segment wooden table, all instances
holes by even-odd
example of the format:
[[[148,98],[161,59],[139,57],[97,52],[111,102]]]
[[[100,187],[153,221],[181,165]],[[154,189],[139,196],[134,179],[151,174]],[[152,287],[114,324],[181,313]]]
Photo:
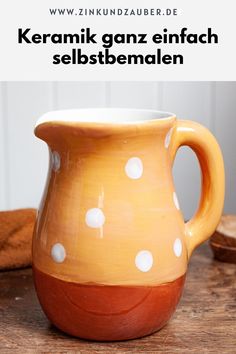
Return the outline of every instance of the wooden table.
[[[179,353],[183,354],[188,353],[232,353],[236,354],[236,265],[217,262],[212,259],[212,255],[208,246],[204,245],[195,252],[190,263],[185,289],[181,302],[174,316],[167,326],[156,334],[140,339],[131,341],[107,343],[91,342],[70,337],[64,334],[49,324],[38,303],[32,281],[31,269],[16,271],[4,272],[0,273],[0,353],[87,353]]]

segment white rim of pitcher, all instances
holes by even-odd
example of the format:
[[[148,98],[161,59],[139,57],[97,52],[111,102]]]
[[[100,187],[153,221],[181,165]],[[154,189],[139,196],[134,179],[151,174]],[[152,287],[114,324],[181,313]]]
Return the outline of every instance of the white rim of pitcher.
[[[76,123],[80,123],[107,124],[128,124],[138,124],[156,121],[162,121],[177,117],[174,113],[163,111],[146,109],[128,108],[82,108],[80,109],[72,109],[58,110],[50,111],[42,115],[37,121],[35,125],[35,128],[40,125],[46,123],[55,122]],[[126,115],[128,116],[132,115],[136,116],[133,120],[129,118],[130,119],[125,120],[119,119],[118,117],[122,118],[122,116]],[[144,118],[134,119],[138,116],[140,117],[142,116]],[[103,116],[107,116],[106,120]],[[108,119],[113,115],[113,118]],[[115,114],[116,118],[114,118]]]

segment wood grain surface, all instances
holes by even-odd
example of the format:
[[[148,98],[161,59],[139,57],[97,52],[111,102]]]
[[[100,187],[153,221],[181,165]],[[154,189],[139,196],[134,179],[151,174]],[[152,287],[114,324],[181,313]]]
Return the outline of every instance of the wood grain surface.
[[[184,293],[180,304],[174,316],[165,328],[153,335],[140,339],[121,342],[91,342],[67,336],[49,324],[38,303],[32,281],[31,269],[5,272],[0,272],[0,353],[20,353],[24,354],[31,353],[168,353],[221,353],[236,353],[236,264],[221,263],[213,260],[209,247],[205,244],[194,253],[190,263]]]

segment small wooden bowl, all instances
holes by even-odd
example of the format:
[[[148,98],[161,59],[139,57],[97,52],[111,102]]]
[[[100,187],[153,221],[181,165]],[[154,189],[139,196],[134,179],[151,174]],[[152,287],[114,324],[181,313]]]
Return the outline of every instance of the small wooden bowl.
[[[225,262],[232,263],[236,263],[236,215],[223,215],[219,224],[215,232],[210,240],[210,245],[213,251],[215,258],[220,261]]]
[[[219,245],[212,242],[210,242],[211,247],[213,251],[215,258],[220,261],[225,262],[232,263],[236,263],[236,248],[228,247]]]

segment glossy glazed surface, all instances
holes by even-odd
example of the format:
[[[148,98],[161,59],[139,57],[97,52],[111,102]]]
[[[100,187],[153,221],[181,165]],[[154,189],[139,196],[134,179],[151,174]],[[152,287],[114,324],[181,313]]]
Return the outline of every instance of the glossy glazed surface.
[[[212,234],[218,223],[222,211],[224,196],[224,169],[222,156],[216,140],[208,130],[194,122],[176,120],[175,116],[166,117],[165,113],[147,111],[147,120],[143,119],[144,111],[115,110],[99,111],[98,118],[107,113],[103,120],[96,121],[96,110],[85,112],[78,111],[78,122],[76,118],[76,111],[67,115],[74,118],[62,120],[62,112],[48,115],[39,121],[35,130],[36,136],[46,141],[49,147],[50,161],[48,180],[43,199],[40,207],[33,240],[33,259],[37,292],[42,306],[50,320],[66,332],[82,337],[103,340],[111,340],[133,338],[148,334],[162,327],[172,314],[180,297],[189,258],[195,247],[204,241]],[[198,158],[202,173],[202,192],[198,212],[188,223],[184,223],[173,182],[172,167],[177,149],[183,145],[191,146]],[[109,123],[109,113],[114,116]],[[114,119],[121,114],[121,121]],[[85,307],[79,307],[85,299]],[[82,119],[84,113],[88,121]],[[135,306],[131,311],[131,303]],[[77,316],[73,317],[74,310]]]

